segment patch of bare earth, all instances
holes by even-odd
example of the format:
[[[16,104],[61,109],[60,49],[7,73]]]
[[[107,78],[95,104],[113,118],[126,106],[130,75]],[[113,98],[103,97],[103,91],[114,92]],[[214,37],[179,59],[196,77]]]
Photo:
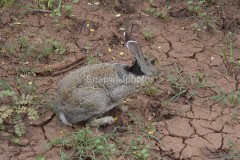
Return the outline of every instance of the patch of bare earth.
[[[53,57],[40,62],[31,57],[22,61],[16,58],[16,55],[0,56],[0,78],[8,81],[11,86],[16,90],[16,78],[18,74],[25,74],[17,70],[21,68],[30,68],[34,71],[38,70],[50,65],[61,62],[60,71],[62,64],[68,64],[78,60],[82,56],[94,55],[102,62],[115,62],[131,64],[132,56],[128,54],[120,28],[124,28],[140,43],[144,53],[152,54],[159,59],[162,73],[166,74],[176,66],[188,75],[203,74],[207,80],[208,87],[198,90],[193,99],[189,100],[184,97],[173,103],[167,104],[162,103],[171,98],[171,90],[164,77],[162,83],[154,85],[158,91],[157,95],[150,96],[139,94],[131,98],[128,104],[130,114],[143,118],[147,122],[156,125],[156,135],[162,144],[158,144],[153,139],[148,142],[153,144],[151,149],[157,154],[151,154],[149,159],[186,159],[197,160],[220,159],[227,155],[229,148],[229,141],[236,143],[240,151],[240,110],[238,110],[234,121],[232,115],[234,108],[230,105],[223,105],[209,98],[216,95],[217,87],[221,88],[227,93],[239,90],[239,75],[233,77],[227,73],[227,67],[224,63],[221,53],[223,48],[229,47],[225,42],[229,31],[234,34],[234,51],[239,61],[240,49],[240,3],[234,0],[220,0],[208,7],[216,18],[216,32],[209,32],[205,30],[199,32],[193,31],[193,24],[198,23],[198,19],[187,11],[187,1],[177,2],[173,1],[155,0],[153,4],[147,1],[129,0],[113,1],[109,4],[104,1],[98,6],[88,5],[88,1],[82,0],[77,4],[73,4],[70,0],[63,3],[73,5],[73,12],[75,16],[71,18],[61,17],[59,22],[64,26],[58,29],[52,18],[48,13],[36,12],[23,13],[24,9],[16,6],[0,12],[0,45],[8,44],[22,36],[27,36],[30,43],[37,44],[43,38],[52,38],[62,43],[69,48],[68,53],[61,59]],[[75,129],[61,124],[50,108],[39,108],[40,119],[33,124],[29,124],[27,128],[27,135],[20,139],[20,144],[15,144],[0,137],[0,159],[25,160],[34,159],[38,156],[43,156],[47,159],[59,159],[60,151],[59,147],[49,148],[48,143],[55,138],[63,137],[63,132],[69,132],[78,130],[83,126],[79,126]],[[18,77],[23,81],[33,80],[36,86],[35,93],[45,101],[54,102],[57,80],[62,78],[67,72],[56,72],[43,75],[28,75],[24,77]],[[169,14],[171,18],[164,20],[145,14],[144,9],[151,7],[161,8],[168,5],[172,7]],[[118,122],[114,125],[100,128],[102,132],[108,133],[113,131],[115,127],[128,125],[131,121],[128,115],[113,109],[109,114],[120,116]],[[154,36],[149,42],[145,40],[141,30],[145,28],[151,29]],[[123,134],[122,139],[132,139],[127,134]],[[81,63],[71,69],[80,67]],[[224,12],[219,11],[222,6]],[[119,55],[122,51],[125,55]],[[120,13],[120,17],[115,16]],[[94,32],[89,31],[94,28]],[[122,159],[127,157],[118,157]]]

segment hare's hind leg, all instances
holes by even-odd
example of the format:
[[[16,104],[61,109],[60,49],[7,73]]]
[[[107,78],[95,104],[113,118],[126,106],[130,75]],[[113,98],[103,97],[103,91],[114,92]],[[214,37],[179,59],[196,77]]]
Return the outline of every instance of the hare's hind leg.
[[[88,124],[89,126],[94,127],[104,125],[108,125],[112,124],[116,122],[116,118],[114,118],[111,116],[107,116],[99,118],[96,118],[97,115],[89,119]],[[118,103],[114,103],[112,104],[106,108],[108,109],[103,112],[101,113],[104,113],[118,106]],[[109,100],[107,104],[106,102],[105,105],[109,104]]]
[[[93,117],[89,120],[88,125],[92,127],[100,126],[103,125],[107,125],[115,123],[117,119],[112,117],[113,116],[104,116],[106,117],[99,118]],[[119,103],[114,103],[108,108],[111,109],[115,107],[117,107],[123,112],[127,112],[128,108],[129,107],[123,104],[125,103],[121,102],[117,102]]]
[[[97,118],[99,119],[95,118],[92,118],[88,123],[89,126],[94,127],[104,125],[113,124],[116,120],[111,116],[105,116],[107,117]]]

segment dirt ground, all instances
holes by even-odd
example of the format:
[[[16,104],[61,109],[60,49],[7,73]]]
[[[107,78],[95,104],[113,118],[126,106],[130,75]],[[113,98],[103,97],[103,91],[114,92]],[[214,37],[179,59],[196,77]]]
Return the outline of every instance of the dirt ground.
[[[37,107],[41,118],[31,124],[27,122],[27,134],[21,138],[20,144],[15,144],[4,138],[0,138],[0,159],[23,160],[34,159],[41,154],[47,159],[60,159],[60,147],[54,147],[47,149],[49,141],[63,136],[63,132],[72,132],[81,129],[84,124],[78,125],[74,128],[63,125],[57,118],[52,109],[56,92],[57,81],[66,75],[70,71],[62,72],[62,65],[69,64],[73,66],[74,62],[84,56],[89,57],[84,64],[80,63],[68,70],[73,70],[80,67],[93,59],[99,62],[124,63],[131,64],[133,58],[128,52],[124,44],[123,29],[132,35],[141,45],[143,52],[156,57],[160,63],[161,77],[158,83],[154,84],[149,92],[142,92],[130,98],[127,104],[129,108],[128,113],[123,113],[115,109],[105,114],[118,116],[118,121],[113,125],[100,127],[101,133],[110,133],[117,127],[123,127],[131,123],[130,114],[140,118],[146,123],[154,125],[156,129],[155,136],[160,140],[160,144],[153,140],[148,143],[153,143],[151,155],[148,159],[179,159],[204,160],[212,159],[217,160],[225,158],[231,150],[229,143],[233,141],[240,155],[240,115],[239,104],[235,107],[230,103],[223,103],[210,98],[217,95],[220,88],[227,94],[239,90],[240,84],[240,68],[237,64],[240,60],[240,0],[217,0],[212,4],[205,6],[206,11],[211,14],[213,25],[206,26],[201,18],[189,12],[186,0],[163,0],[145,1],[133,0],[109,1],[101,0],[99,5],[95,5],[93,1],[81,0],[76,4],[71,1],[65,0],[64,5],[73,5],[72,16],[68,16],[65,10],[57,21],[55,17],[44,11],[27,10],[18,4],[0,12],[0,44],[4,46],[11,44],[21,37],[27,37],[27,42],[36,46],[44,39],[53,39],[61,43],[67,48],[67,52],[62,56],[51,55],[47,57],[38,57],[31,55],[22,56],[20,51],[13,54],[7,54],[2,48],[0,59],[0,75],[1,79],[7,80],[17,93],[21,94],[23,85],[31,81],[34,85],[33,94],[41,98],[41,105]],[[187,89],[186,94],[195,91],[194,97],[182,96],[174,101],[168,102],[173,96],[174,91],[172,86],[169,82],[169,75],[176,77],[180,75],[187,79],[191,76],[200,75],[199,82],[206,81],[204,87],[197,87],[198,83],[186,81],[183,82]],[[167,17],[159,18],[145,11],[148,7],[164,9],[171,6],[167,12]],[[233,58],[236,62],[236,67],[227,62],[227,58],[222,55],[225,50],[229,55],[232,48],[234,52]],[[51,71],[43,68],[49,65],[57,67],[58,71]],[[132,135],[122,132],[122,139],[130,139]],[[149,38],[142,31],[152,32]],[[115,159],[128,159],[128,157],[119,156]],[[20,0],[19,3],[28,4],[29,1]],[[33,6],[37,5],[31,2]],[[182,71],[176,72],[177,69]]]

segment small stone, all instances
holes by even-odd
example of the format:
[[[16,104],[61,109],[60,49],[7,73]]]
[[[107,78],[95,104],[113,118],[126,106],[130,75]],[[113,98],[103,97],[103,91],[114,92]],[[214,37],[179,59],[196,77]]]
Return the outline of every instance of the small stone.
[[[126,29],[122,27],[120,27],[119,30],[121,31],[125,31]]]
[[[125,54],[124,52],[120,52],[119,55],[121,55],[121,56]]]
[[[20,75],[20,77],[25,78],[25,75]]]
[[[120,17],[122,15],[120,14],[116,14],[116,17]]]

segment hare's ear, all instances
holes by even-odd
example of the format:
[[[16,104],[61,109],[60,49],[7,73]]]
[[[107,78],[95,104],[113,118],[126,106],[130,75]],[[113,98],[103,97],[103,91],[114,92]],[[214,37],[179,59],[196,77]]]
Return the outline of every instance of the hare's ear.
[[[122,33],[124,34],[124,36],[126,43],[129,41],[134,41],[128,34],[127,32]]]
[[[144,60],[144,57],[142,52],[137,42],[132,39],[126,32],[124,32],[124,36],[126,41],[126,45],[130,53],[134,55],[136,59],[140,59]]]

